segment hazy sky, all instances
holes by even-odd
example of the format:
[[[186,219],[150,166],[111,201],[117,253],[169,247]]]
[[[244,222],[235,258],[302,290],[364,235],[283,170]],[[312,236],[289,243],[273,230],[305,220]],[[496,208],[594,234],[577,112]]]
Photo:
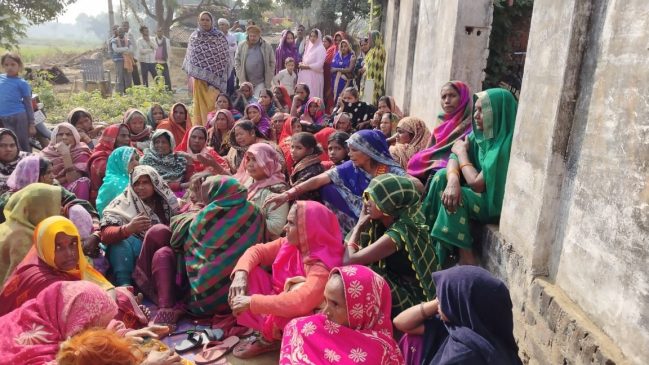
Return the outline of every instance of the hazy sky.
[[[76,18],[79,14],[84,13],[93,16],[103,12],[108,12],[108,6],[106,0],[78,0],[70,6],[68,6],[66,12],[58,18],[58,22],[63,23],[68,23],[72,24],[75,23]],[[119,0],[113,0],[113,8],[117,10],[119,6]]]

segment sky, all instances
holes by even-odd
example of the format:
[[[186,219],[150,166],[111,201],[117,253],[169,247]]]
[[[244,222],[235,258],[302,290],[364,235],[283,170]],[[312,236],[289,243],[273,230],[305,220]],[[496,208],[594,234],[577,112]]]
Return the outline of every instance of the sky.
[[[82,13],[85,13],[91,16],[97,15],[97,14],[108,11],[108,6],[106,0],[77,0],[76,2],[68,6],[65,13],[58,17],[58,22],[65,23],[74,24],[77,16]],[[113,7],[116,11],[119,6],[119,0],[113,0]]]

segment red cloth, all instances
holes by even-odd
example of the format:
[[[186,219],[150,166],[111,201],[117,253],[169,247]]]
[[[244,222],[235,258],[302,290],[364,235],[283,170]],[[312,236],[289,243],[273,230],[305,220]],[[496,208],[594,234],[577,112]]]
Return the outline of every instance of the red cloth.
[[[100,187],[102,185],[106,170],[107,159],[114,149],[115,142],[122,124],[116,124],[108,126],[103,132],[98,142],[87,163],[91,183],[90,192],[90,201],[94,204]]]
[[[324,162],[330,161],[328,154],[328,139],[332,134],[336,132],[336,129],[329,127],[325,127],[314,135],[317,141],[321,146],[323,150],[322,154],[320,156],[321,161]]]
[[[168,118],[160,121],[156,129],[164,129],[170,131],[172,134],[176,143],[181,140],[182,140],[185,134],[191,127],[192,123],[189,115],[189,111],[186,106],[182,103],[175,103],[172,107]],[[175,121],[173,114],[174,109],[178,106],[183,107],[186,112],[186,119],[184,122],[180,121]]]
[[[175,149],[175,152],[185,152],[195,157],[198,154],[207,152],[224,170],[229,171],[229,166],[225,159],[224,159],[211,147],[207,146],[209,134],[206,128],[202,126],[194,126],[183,136],[182,140]],[[198,153],[194,153],[189,146],[189,139],[194,130],[202,130],[206,137],[205,144],[202,150]],[[195,158],[192,169],[193,173],[198,173],[204,171],[207,167],[201,163]],[[211,170],[209,171],[216,172]]]

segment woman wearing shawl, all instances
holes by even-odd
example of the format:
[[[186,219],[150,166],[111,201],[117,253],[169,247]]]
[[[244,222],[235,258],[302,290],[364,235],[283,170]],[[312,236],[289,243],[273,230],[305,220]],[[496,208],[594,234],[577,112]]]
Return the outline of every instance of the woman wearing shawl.
[[[250,82],[246,81],[241,83],[238,91],[236,92],[237,96],[233,103],[235,108],[244,114],[246,107],[250,104],[255,103],[258,101],[254,94],[254,85]]]
[[[168,116],[164,110],[161,105],[156,103],[151,106],[147,114],[147,124],[151,130],[155,130],[160,122],[164,119],[168,117]]]
[[[517,108],[517,103],[513,95],[505,89],[495,88],[475,94],[475,109],[472,133],[464,139],[459,139],[453,144],[452,153],[445,169],[440,170],[435,174],[423,205],[423,211],[431,231],[440,264],[444,264],[445,259],[451,250],[459,248],[460,264],[477,263],[472,250],[473,240],[468,224],[469,218],[484,223],[497,223],[501,212]]]
[[[396,161],[405,169],[408,167],[408,164],[412,156],[425,148],[430,138],[430,133],[424,121],[416,117],[407,117],[400,120],[396,128],[397,139],[395,145],[389,148],[391,154]]]
[[[102,125],[97,127],[93,127],[93,119],[91,114],[84,108],[75,108],[69,112],[66,121],[76,128],[80,136],[80,140],[88,146],[92,150],[96,145],[98,140],[106,126]]]
[[[353,87],[348,87],[343,90],[340,96],[337,107],[333,110],[333,114],[337,115],[341,113],[347,113],[351,115],[351,128],[355,130],[366,129],[371,129],[370,122],[369,122],[373,117],[377,109],[374,105],[369,104],[359,100],[359,92],[357,88]]]
[[[398,313],[423,300],[430,300],[434,297],[435,291],[428,277],[438,268],[428,229],[420,209],[421,195],[410,178],[389,174],[385,174],[372,179],[363,194],[364,208],[358,223],[349,237],[344,263],[369,265],[391,284],[393,313]]]
[[[370,43],[371,48],[365,57],[363,89],[362,90],[363,100],[371,104],[376,104],[384,92],[384,79],[386,54],[381,35],[379,31],[371,31],[368,38]]]
[[[131,275],[134,269],[136,259],[140,254],[142,246],[142,239],[151,226],[159,223],[168,225],[178,209],[177,198],[154,168],[140,165],[133,169],[127,189],[110,202],[103,212],[101,223],[101,241],[108,246],[108,258],[112,267],[115,284],[119,286],[131,285]]]
[[[102,184],[99,190],[96,202],[97,212],[102,215],[103,211],[110,202],[127,188],[129,180],[129,175],[139,163],[139,156],[133,147],[119,147],[111,153],[106,164],[106,173]]]
[[[314,29],[310,32],[309,37],[302,60],[298,65],[298,83],[306,84],[309,88],[311,97],[323,98],[324,78],[323,69],[326,57],[326,51],[322,43],[322,35],[319,29]]]
[[[15,134],[12,130],[4,128],[0,128],[0,194],[8,190],[7,180],[22,159],[30,155],[30,153],[19,150],[18,140]]]
[[[87,164],[91,156],[91,151],[85,143],[81,142],[79,134],[75,128],[70,124],[65,122],[57,125],[52,132],[53,137],[48,146],[41,151],[41,156],[51,161],[55,178],[63,187],[72,192],[80,199],[89,200],[90,194],[90,181],[88,178],[89,168]]]
[[[216,112],[223,109],[228,110],[232,115],[234,121],[237,121],[243,117],[243,115],[240,111],[235,108],[230,98],[227,94],[221,94],[217,97],[216,106],[216,110],[208,113],[208,124],[212,119]]]
[[[97,327],[106,327],[115,316],[118,310],[114,300],[103,290],[92,283],[81,281],[73,282],[58,282],[44,289],[38,295],[10,313],[0,317],[0,325],[3,329],[3,335],[0,339],[0,358],[8,364],[18,364],[39,365],[48,364],[54,360],[62,342],[86,329]]]
[[[373,177],[387,173],[405,176],[405,172],[391,157],[384,137],[380,132],[371,130],[363,130],[353,134],[348,141],[350,160],[304,182],[294,186],[287,192],[270,197],[266,202],[264,206],[271,206],[275,204],[283,204],[290,200],[294,200],[297,195],[318,189],[320,189],[322,202],[333,211],[338,217],[343,234],[346,235],[356,225],[362,209],[362,194]]]
[[[220,156],[215,150],[207,145],[208,133],[207,129],[202,126],[195,126],[190,129],[181,142],[174,150],[186,154],[192,157],[192,165],[191,169],[192,173],[198,173],[207,170],[213,174],[224,175],[229,175],[229,166],[225,159]]]
[[[193,94],[194,116],[196,125],[205,125],[207,121],[207,113],[215,109],[215,103],[219,93],[227,91],[227,81],[233,67],[227,39],[225,35],[215,27],[213,16],[208,12],[203,11],[198,18],[198,27],[192,34],[189,39],[187,51],[181,68],[193,79]],[[175,136],[179,141],[182,136]]]
[[[127,125],[123,124],[115,124],[106,128],[103,132],[96,147],[87,163],[87,167],[90,172],[90,201],[95,202],[99,190],[103,183],[106,171],[108,157],[114,149],[124,146],[130,146],[131,142],[129,129]]]
[[[324,172],[324,167],[322,166],[321,155],[323,151],[321,147],[313,134],[306,132],[300,132],[295,134],[291,138],[291,144],[290,153],[293,161],[295,162],[289,180],[290,186],[294,186]],[[297,199],[302,200],[311,200],[320,201],[320,195],[318,191],[311,191],[300,195]]]
[[[337,101],[344,89],[351,84],[353,70],[355,63],[355,55],[350,44],[346,39],[342,39],[338,45],[338,49],[332,61],[331,66],[332,103]]]
[[[391,365],[404,365],[404,360],[393,337],[392,323],[387,319],[391,317],[391,305],[390,286],[382,277],[365,266],[352,265],[334,268],[331,272],[324,293],[327,305],[321,314],[295,319],[288,323],[284,330],[279,363],[283,365],[313,364],[325,361],[342,365],[361,363]]]
[[[440,103],[444,112],[438,116],[437,124],[434,128],[427,148],[417,153],[409,159],[407,172],[423,181],[428,181],[428,176],[445,167],[453,144],[456,140],[463,138],[471,132],[472,128],[471,120],[472,116],[473,104],[470,99],[470,91],[468,86],[464,83],[460,81],[452,81],[442,86],[441,93]]]
[[[142,151],[149,146],[153,129],[146,125],[146,117],[142,112],[134,108],[129,108],[126,112],[123,119],[123,123],[127,126],[130,133],[130,138],[133,146]]]
[[[190,293],[186,309],[196,315],[210,315],[229,312],[228,295],[230,276],[236,260],[252,245],[263,240],[263,217],[258,208],[247,200],[248,191],[233,178],[228,176],[212,176],[202,180],[201,189],[205,206],[200,211],[187,213],[174,217],[171,226],[171,247],[182,253],[180,257],[186,270],[190,286]]]
[[[270,139],[270,119],[261,105],[255,102],[248,105],[245,109],[245,115],[246,119],[250,120],[254,123],[256,127],[266,139]]]
[[[300,120],[305,122],[305,123],[318,126],[322,126],[324,122],[324,115],[323,104],[322,99],[317,97],[313,97],[308,100],[304,112],[300,117]]]
[[[161,121],[158,125],[156,131],[161,129],[169,131],[172,135],[175,141],[180,141],[191,127],[192,125],[187,107],[181,103],[175,103],[172,107],[168,118]]]
[[[280,112],[289,113],[291,108],[291,98],[287,89],[282,85],[274,86],[272,90],[275,98],[279,102],[280,108],[277,110]]]
[[[207,142],[208,146],[215,150],[220,156],[227,156],[231,147],[229,143],[231,133],[234,127],[235,121],[230,111],[226,109],[221,109],[216,112],[214,116],[210,121],[210,126],[208,129],[208,135]]]
[[[191,174],[189,161],[190,157],[184,152],[173,152],[176,146],[174,136],[168,131],[163,129],[159,129],[154,132],[149,148],[145,152],[140,162],[141,164],[150,166],[156,170],[173,191],[181,196],[185,188],[185,182]]]
[[[265,220],[265,232],[264,237],[270,240],[278,238],[282,232],[285,223],[289,208],[288,204],[284,204],[274,211],[267,208],[262,208],[265,200],[269,195],[283,192],[287,190],[287,186],[280,153],[274,147],[267,143],[254,143],[247,151],[244,159],[238,171],[234,176],[240,183],[248,189],[248,200],[259,208]]]
[[[226,157],[232,173],[236,173],[238,171],[245,156],[246,152],[251,145],[257,143],[263,143],[267,142],[265,138],[257,128],[253,122],[244,119],[236,122],[229,136],[230,151]]]
[[[461,364],[484,365],[491,364],[518,365],[522,364],[518,354],[518,347],[513,335],[513,327],[512,304],[509,292],[505,284],[483,268],[469,265],[464,265],[436,272],[432,276],[437,295],[434,300],[416,305],[400,314],[394,320],[395,327],[406,334],[400,342],[408,365],[428,365]]]
[[[290,30],[284,30],[281,34],[281,39],[279,44],[275,52],[276,60],[275,74],[279,73],[279,72],[285,68],[284,64],[286,59],[290,57],[294,59],[296,63],[299,63],[301,58],[297,47],[295,43],[295,37],[294,33]]]
[[[230,288],[229,301],[238,323],[261,332],[258,341],[243,342],[234,349],[234,355],[242,358],[255,356],[278,347],[277,340],[281,339],[281,332],[287,322],[294,318],[311,314],[323,302],[325,286],[331,269],[341,264],[343,252],[342,238],[335,215],[322,204],[311,201],[298,201],[291,209],[285,229],[287,236],[265,244],[259,244],[249,248],[239,260],[232,273],[233,282]],[[271,273],[264,271],[263,266],[271,268]],[[321,224],[310,224],[317,221]]]

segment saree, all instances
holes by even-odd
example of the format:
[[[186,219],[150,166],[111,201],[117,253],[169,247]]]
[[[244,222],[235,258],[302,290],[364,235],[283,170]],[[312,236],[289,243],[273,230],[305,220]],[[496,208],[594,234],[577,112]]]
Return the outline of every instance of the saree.
[[[12,130],[5,128],[0,128],[0,138],[5,135],[8,135],[12,137],[16,146],[14,147],[17,149],[16,156],[12,161],[8,162],[4,162],[0,161],[0,194],[8,190],[7,181],[16,168],[19,162],[24,158],[31,155],[30,153],[19,150],[19,145],[18,138]]]
[[[117,312],[117,305],[104,290],[89,282],[79,281],[75,282],[60,282],[53,284],[42,291],[34,298],[26,302],[20,307],[10,313],[0,317],[0,325],[3,329],[3,334],[0,338],[0,358],[10,364],[42,365],[54,361],[59,349],[60,343],[86,329],[96,327],[106,327]]]
[[[325,314],[321,314],[295,319],[288,323],[284,330],[279,363],[283,365],[311,365],[320,364],[324,361],[344,365],[351,365],[361,363],[391,365],[404,365],[404,360],[393,337],[391,318],[391,306],[390,287],[382,277],[365,266],[355,265],[334,268],[330,275],[338,274],[342,279],[349,327],[329,320]]]
[[[341,71],[331,74],[331,81],[333,96],[333,101],[335,102],[341,94],[345,87],[349,86],[350,80],[347,74]],[[343,39],[340,43],[342,44],[344,42],[348,44],[349,50],[348,54],[343,56],[340,52],[340,49],[338,49],[333,58],[331,65],[332,68],[346,69],[349,67],[354,56],[351,46],[347,40]]]
[[[13,171],[9,176],[6,182],[6,186],[10,192],[15,192],[20,190],[26,186],[32,183],[38,182],[40,175],[40,157],[32,155],[24,158],[16,165]]]
[[[322,99],[317,97],[311,97],[307,102],[304,109],[304,113],[300,116],[300,120],[313,125],[322,126],[324,122],[324,115],[325,113],[323,107],[324,107]],[[318,110],[312,115],[309,111],[309,107],[312,105],[316,105]]]
[[[175,137],[168,131],[164,129],[159,129],[154,132],[151,140],[149,148],[145,150],[144,155],[141,160],[140,164],[149,166],[156,170],[159,175],[167,182],[179,182],[185,177],[187,165],[187,160],[174,152],[175,146]],[[157,152],[154,145],[156,140],[159,138],[164,138],[163,134],[169,138],[171,150],[169,154],[163,156]]]
[[[296,65],[300,63],[301,57],[295,42],[289,45],[286,41],[287,36],[289,33],[293,35],[295,40],[293,32],[289,30],[283,30],[281,34],[281,39],[277,48],[275,52],[276,63],[275,68],[275,74],[279,73],[279,72],[285,68],[285,60],[290,57],[294,59]]]
[[[108,158],[105,171],[105,176],[102,184],[99,190],[96,201],[96,207],[100,217],[103,213],[103,211],[110,202],[127,188],[129,180],[129,174],[128,167],[133,155],[137,151],[132,147],[119,147],[112,152]]]
[[[289,182],[292,187],[324,172],[324,167],[322,166],[320,154],[313,154],[306,156],[296,163],[289,178]],[[319,191],[315,190],[316,191],[304,192],[302,193],[295,199],[300,200],[309,200],[320,201],[320,196]]]
[[[206,128],[202,126],[194,126],[186,133],[181,142],[175,149],[176,152],[184,152],[193,157],[192,169],[192,173],[197,173],[205,171],[207,169],[214,173],[213,168],[205,166],[195,157],[200,154],[207,154],[219,164],[225,171],[229,171],[229,165],[215,150],[207,145],[208,137],[208,132]],[[205,144],[201,150],[195,154],[190,147],[189,142],[193,131],[201,131],[205,136]]]
[[[384,93],[384,86],[385,68],[386,54],[380,32],[376,31],[371,31],[369,36],[372,47],[368,52],[365,58],[365,63],[366,71],[364,75],[364,86],[361,92],[363,100],[375,105],[377,104],[378,100]],[[372,86],[370,91],[367,87],[370,82]]]
[[[90,173],[90,197],[91,201],[95,201],[98,192],[103,182],[105,176],[107,164],[107,160],[112,151],[114,150],[116,139],[123,124],[114,124],[105,128],[87,163],[87,168]]]
[[[124,113],[123,123],[128,128],[132,145],[140,150],[142,150],[147,147],[151,138],[152,128],[147,125],[147,117],[139,110],[134,108],[130,108]],[[134,116],[140,116],[144,121],[144,128],[139,132],[135,132],[131,122]]]
[[[450,214],[442,204],[441,196],[447,185],[447,169],[439,170],[434,176],[422,208],[433,238],[440,264],[443,264],[450,250],[454,247],[469,249],[473,246],[473,239],[468,222],[470,218],[482,223],[490,223],[497,222],[501,212],[517,109],[517,103],[513,95],[505,89],[495,88],[475,94],[474,99],[482,101],[483,117],[483,130],[477,129],[473,120],[473,132],[467,137],[469,144],[468,151],[469,159],[479,173],[483,174],[485,185],[485,192],[477,193],[467,186],[461,188],[461,203],[454,214]],[[458,159],[453,153],[449,158]]]
[[[311,68],[300,70],[298,74],[298,83],[306,84],[310,90],[310,96],[322,98],[323,96],[324,80],[323,70],[326,57],[326,51],[322,42],[322,34],[320,30],[316,29],[315,30],[318,34],[317,40],[314,44],[309,40],[305,39],[306,44],[304,53],[302,59],[302,63],[307,65]]]
[[[266,113],[265,109],[257,102],[255,102],[247,105],[245,109],[247,117],[247,112],[249,108],[254,108],[258,110],[260,114],[260,119],[255,124],[257,128],[265,137],[265,138],[270,139],[271,129],[271,123],[270,119]]]
[[[258,181],[252,179],[247,170],[248,160],[244,159],[234,177],[244,186],[248,187],[248,199],[252,198],[260,190],[278,184],[285,184],[286,181],[280,155],[274,147],[267,143],[255,143],[249,147],[247,151],[254,155],[256,159],[256,163],[262,168],[267,177],[266,179]]]
[[[399,313],[412,306],[423,301],[432,300],[435,296],[435,289],[432,282],[428,279],[432,273],[438,269],[437,262],[429,234],[429,229],[420,208],[421,195],[409,178],[390,174],[383,174],[372,179],[364,193],[367,198],[373,201],[381,212],[392,217],[395,221],[387,228],[379,220],[370,220],[369,228],[361,237],[360,247],[367,247],[386,234],[394,242],[397,251],[391,255],[370,266],[391,284],[393,313]]]
[[[405,144],[398,141],[394,146],[390,146],[389,150],[394,159],[405,169],[407,169],[411,158],[413,156],[419,151],[425,149],[430,138],[430,133],[423,120],[416,117],[407,117],[400,120],[397,125],[397,128],[409,133],[411,135],[411,139],[409,143]]]
[[[429,147],[413,155],[409,160],[407,170],[410,175],[420,178],[424,178],[430,172],[445,168],[453,145],[456,140],[463,138],[472,131],[473,104],[470,98],[470,89],[466,84],[460,81],[451,81],[450,83],[457,91],[460,96],[460,102],[457,108],[452,112],[448,114],[443,113],[438,116],[437,126],[433,130],[430,141],[428,143]]]
[[[226,156],[230,149],[229,140],[229,136],[235,124],[235,120],[231,112],[225,109],[221,109],[215,112],[215,116],[209,120],[214,122],[208,128],[208,133],[207,144],[217,152],[221,156]],[[227,131],[225,132],[217,128],[215,119],[221,114],[223,114],[227,120]]]
[[[188,109],[183,103],[177,103],[172,106],[168,118],[160,121],[157,127],[156,133],[159,129],[166,130],[170,132],[174,138],[174,141],[180,141],[188,130],[190,129],[192,125]],[[176,121],[173,114],[176,107],[182,107],[186,113],[186,117],[185,121]]]
[[[61,187],[53,186],[40,183],[34,183],[13,194],[4,208],[5,222],[0,225],[0,284],[5,283],[14,270],[25,257],[32,246],[32,238],[37,225],[46,218],[61,213]]]

